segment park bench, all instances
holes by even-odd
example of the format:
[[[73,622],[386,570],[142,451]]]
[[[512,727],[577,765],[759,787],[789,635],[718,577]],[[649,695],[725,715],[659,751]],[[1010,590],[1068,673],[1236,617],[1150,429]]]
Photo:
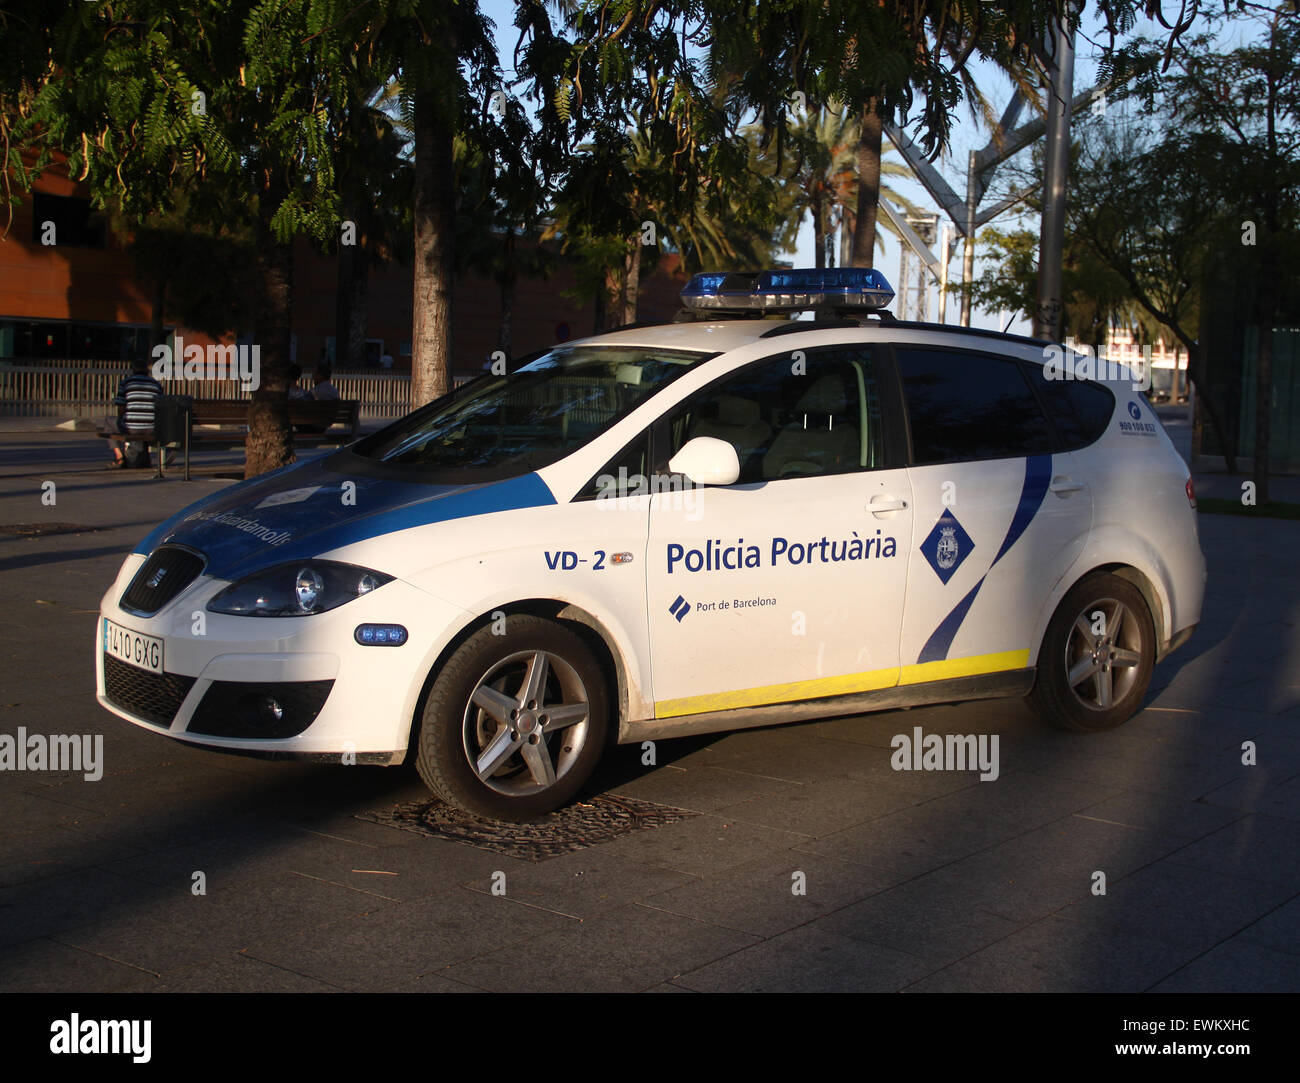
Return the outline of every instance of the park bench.
[[[294,444],[300,446],[350,442],[358,436],[360,400],[325,400],[291,399],[288,403],[289,421],[294,430]],[[228,446],[243,444],[247,438],[249,402],[245,400],[196,400],[192,403],[192,423],[188,444],[223,444]],[[180,439],[162,444],[153,430],[122,434],[113,429],[101,428],[96,434],[102,438],[123,437],[152,447],[157,453],[157,477],[162,475],[162,447],[183,447]],[[188,446],[186,448],[186,479],[189,475]]]

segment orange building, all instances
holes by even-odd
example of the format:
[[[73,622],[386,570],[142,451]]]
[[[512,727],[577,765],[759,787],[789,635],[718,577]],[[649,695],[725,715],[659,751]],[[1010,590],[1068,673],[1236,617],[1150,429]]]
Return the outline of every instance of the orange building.
[[[0,242],[0,359],[19,361],[59,358],[93,361],[123,361],[147,355],[153,304],[148,285],[137,280],[123,238],[114,235],[91,211],[87,188],[71,179],[62,163],[48,168],[15,211],[7,233]],[[566,296],[575,279],[563,263],[548,280],[519,279],[512,309],[512,353],[518,357],[561,341],[590,334],[594,326],[594,305]],[[337,259],[323,255],[304,237],[296,240],[292,325],[294,359],[309,371],[324,350],[331,356],[335,324]],[[411,266],[393,263],[373,266],[369,272],[368,353],[376,366],[383,355],[392,355],[397,369],[410,366],[413,280]],[[496,347],[501,317],[500,294],[494,281],[469,274],[458,282],[453,295],[453,372],[479,372]],[[639,319],[670,320],[685,280],[674,254],[666,254],[652,273],[641,276]],[[212,340],[201,332],[167,321],[167,329],[181,332],[186,342],[208,345]],[[252,341],[252,328],[236,328],[227,340]]]

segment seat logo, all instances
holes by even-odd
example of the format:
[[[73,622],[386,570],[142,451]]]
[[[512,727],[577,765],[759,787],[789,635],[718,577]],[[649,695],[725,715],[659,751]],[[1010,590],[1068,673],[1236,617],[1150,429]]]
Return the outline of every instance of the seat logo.
[[[943,583],[947,584],[974,547],[974,543],[949,510],[945,511],[920,546],[920,550]]]
[[[157,588],[166,575],[167,571],[167,567],[160,567],[146,580],[146,585],[150,588]]]

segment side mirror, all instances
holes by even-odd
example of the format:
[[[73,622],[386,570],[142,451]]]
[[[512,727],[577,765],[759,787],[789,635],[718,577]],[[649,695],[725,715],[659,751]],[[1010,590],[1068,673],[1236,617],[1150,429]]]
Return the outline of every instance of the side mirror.
[[[668,463],[670,472],[683,474],[695,485],[715,485],[722,486],[734,484],[739,479],[740,465],[736,449],[727,441],[711,437],[697,437],[688,441]]]

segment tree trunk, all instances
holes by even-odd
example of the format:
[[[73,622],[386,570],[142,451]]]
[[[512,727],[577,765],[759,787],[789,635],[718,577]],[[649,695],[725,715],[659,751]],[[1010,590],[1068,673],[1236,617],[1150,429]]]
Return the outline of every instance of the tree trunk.
[[[1224,454],[1227,472],[1234,475],[1237,471],[1235,450],[1228,443],[1226,426],[1223,424],[1218,407],[1204,382],[1201,365],[1200,348],[1186,336],[1171,328],[1187,350],[1187,378],[1190,385],[1195,388],[1198,406],[1209,420]]]
[[[825,224],[823,206],[825,202],[821,193],[814,195],[811,204],[811,210],[814,238],[814,266],[819,269],[823,268],[825,264]]]
[[[516,263],[516,237],[513,230],[508,230],[504,246],[505,259],[502,271],[498,278],[498,283],[501,312],[498,335],[498,348],[505,354],[507,361],[513,356],[512,335],[513,308],[516,291],[518,273]]]
[[[634,324],[637,319],[640,267],[640,233],[634,233],[628,243],[628,249],[625,257],[623,278],[624,284],[623,324]]]
[[[352,284],[356,254],[356,246],[339,244],[336,283],[335,340],[334,365],[341,368],[349,364],[352,291]]]
[[[453,129],[446,105],[435,92],[419,91],[414,98],[415,189],[414,196],[414,276],[411,403],[412,409],[438,398],[450,389],[450,354],[452,289],[454,276],[454,188]]]
[[[251,478],[289,464],[294,458],[292,431],[288,420],[287,393],[291,332],[293,260],[292,245],[277,242],[271,234],[268,220],[259,222],[257,252],[258,296],[256,314],[255,340],[260,349],[260,383],[253,393],[249,413],[249,430],[245,446],[245,478]],[[267,199],[264,204],[273,209],[275,202]]]
[[[161,275],[155,281],[151,309],[150,348],[160,345],[166,342],[165,329],[166,279]]]
[[[516,293],[516,274],[507,272],[498,280],[501,314],[498,335],[498,349],[504,353],[507,361],[513,356],[512,335],[513,306]]]
[[[608,267],[604,273],[603,299],[598,309],[598,319],[597,328],[598,332],[612,329],[619,325],[623,309],[625,293],[621,267]]]
[[[1258,506],[1269,502],[1269,463],[1272,393],[1272,326],[1274,313],[1271,268],[1265,266],[1262,287],[1259,291],[1257,307],[1258,338],[1253,479],[1255,483],[1255,496]]]
[[[881,175],[882,135],[883,121],[876,111],[877,99],[872,98],[864,107],[857,154],[858,188],[856,223],[852,252],[852,266],[869,268],[873,267]]]
[[[354,256],[348,298],[349,321],[346,330],[346,368],[359,369],[366,364],[366,343],[368,327],[368,278],[370,259],[363,245],[358,245]]]

